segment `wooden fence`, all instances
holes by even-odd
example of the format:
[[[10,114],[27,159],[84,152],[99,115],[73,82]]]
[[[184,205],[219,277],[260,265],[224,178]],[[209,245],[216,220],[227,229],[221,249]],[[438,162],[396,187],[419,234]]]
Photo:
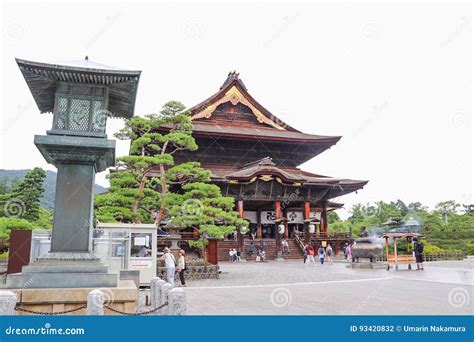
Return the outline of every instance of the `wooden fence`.
[[[458,260],[462,260],[466,258],[466,253],[460,252],[442,252],[444,253],[423,254],[424,258],[424,261],[441,261]],[[385,252],[384,254],[381,258],[377,258],[377,261],[381,261],[385,262],[386,261],[386,257]]]

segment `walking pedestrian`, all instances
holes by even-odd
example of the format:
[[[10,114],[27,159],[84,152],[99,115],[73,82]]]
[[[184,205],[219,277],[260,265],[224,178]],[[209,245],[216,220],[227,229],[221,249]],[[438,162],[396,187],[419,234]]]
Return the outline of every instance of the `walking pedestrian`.
[[[418,238],[414,237],[416,238],[413,238],[414,244],[414,250],[417,266],[417,270],[424,270],[423,263],[424,262],[423,257],[424,246],[420,241],[419,243]]]
[[[327,260],[329,265],[332,265],[333,261],[332,260],[332,255],[333,251],[331,245],[332,244],[328,244],[327,248],[326,249],[326,254]]]
[[[304,264],[306,264],[306,262],[308,255],[308,249],[309,245],[307,244],[305,244],[304,249]]]
[[[309,245],[308,250],[307,263],[308,265],[312,263],[315,265],[315,261],[314,257],[315,251],[313,246]]]
[[[289,255],[290,255],[289,245],[287,240],[285,239],[283,239],[282,242],[282,246],[283,254],[286,253]]]
[[[231,249],[229,249],[229,262],[233,262],[233,250]]]
[[[168,247],[165,247],[163,251],[164,255],[159,259],[165,261],[166,272],[167,282],[174,286],[175,270],[175,258]]]
[[[181,286],[184,287],[186,286],[185,281],[185,273],[186,267],[185,256],[185,252],[182,248],[179,252],[178,264],[177,268],[179,275],[180,280],[181,282]]]
[[[350,244],[347,244],[346,246],[345,253],[347,260],[347,261],[352,262],[352,248]]]
[[[325,250],[321,244],[318,250],[319,257],[321,265],[325,264],[324,263],[325,255]]]

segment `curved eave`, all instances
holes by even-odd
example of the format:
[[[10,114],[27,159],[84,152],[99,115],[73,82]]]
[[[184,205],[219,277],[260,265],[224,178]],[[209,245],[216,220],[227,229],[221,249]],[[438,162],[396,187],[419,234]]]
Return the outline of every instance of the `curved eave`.
[[[29,67],[40,70],[44,70],[70,72],[84,73],[93,74],[115,76],[130,76],[139,77],[142,71],[136,70],[126,70],[111,68],[102,69],[96,68],[89,68],[77,66],[38,62],[31,61],[15,58],[18,65],[21,66]]]
[[[134,110],[138,85],[141,71],[132,71],[116,69],[98,69],[56,64],[50,64],[30,61],[19,59],[15,59],[18,65],[41,113],[48,113],[53,112],[57,82],[64,82],[86,84],[92,84],[100,86],[107,86],[109,90],[109,109],[112,117],[131,118],[134,114]]]
[[[249,139],[253,140],[257,139],[261,140],[280,141],[299,143],[332,144],[331,145],[336,144],[341,138],[341,136],[319,136],[301,133],[300,132],[282,131],[275,131],[275,135],[267,134],[263,134],[267,130],[258,130],[262,134],[254,133],[250,133],[246,134],[241,132],[235,132],[216,129],[217,130],[206,130],[192,129],[194,137],[223,137],[228,138]],[[297,133],[301,134],[301,137],[292,136],[291,133]],[[285,135],[285,133],[290,133],[290,134]],[[272,129],[267,131],[273,131]],[[240,130],[243,131],[242,127]]]
[[[327,196],[327,198],[333,198],[345,195],[362,189],[369,181],[344,180],[341,180],[339,183],[332,185]]]

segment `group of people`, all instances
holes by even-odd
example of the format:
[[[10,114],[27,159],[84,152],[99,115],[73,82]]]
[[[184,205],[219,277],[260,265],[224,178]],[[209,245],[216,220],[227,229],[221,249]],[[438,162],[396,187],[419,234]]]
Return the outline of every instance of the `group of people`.
[[[229,249],[229,261],[232,262],[240,262],[241,260],[241,251],[234,248],[233,249]]]
[[[187,268],[185,258],[185,252],[183,249],[179,250],[179,256],[177,264],[174,256],[168,247],[165,247],[163,251],[164,255],[159,259],[164,261],[166,269],[166,278],[167,282],[174,286],[175,273],[178,272],[182,288],[186,286],[185,281],[185,272]]]
[[[333,261],[332,257],[333,255],[333,250],[330,244],[329,243],[325,249],[321,244],[317,250],[317,255],[322,266],[324,264],[325,260],[327,260],[328,264],[332,265]],[[310,244],[306,244],[304,247],[304,263],[309,265],[310,263],[316,264],[315,257],[316,251],[314,247]]]
[[[262,240],[261,239],[257,248],[252,241],[250,244],[248,250],[248,255],[251,257],[253,257],[254,253],[256,254],[256,258],[255,261],[258,262],[265,262],[266,260],[266,255],[264,247],[264,241]]]

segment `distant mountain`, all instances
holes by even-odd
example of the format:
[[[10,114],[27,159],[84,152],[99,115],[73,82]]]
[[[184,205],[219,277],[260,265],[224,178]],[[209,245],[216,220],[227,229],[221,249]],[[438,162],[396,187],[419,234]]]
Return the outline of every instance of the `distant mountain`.
[[[44,191],[42,200],[40,202],[43,207],[49,210],[54,209],[55,191],[57,172],[46,170],[46,178],[44,184]],[[17,178],[21,180],[25,177],[26,173],[30,171],[29,169],[15,170],[8,170],[0,169],[0,179],[7,178],[10,183],[13,179]],[[95,184],[94,193],[99,193],[106,192],[107,189],[99,185]]]

